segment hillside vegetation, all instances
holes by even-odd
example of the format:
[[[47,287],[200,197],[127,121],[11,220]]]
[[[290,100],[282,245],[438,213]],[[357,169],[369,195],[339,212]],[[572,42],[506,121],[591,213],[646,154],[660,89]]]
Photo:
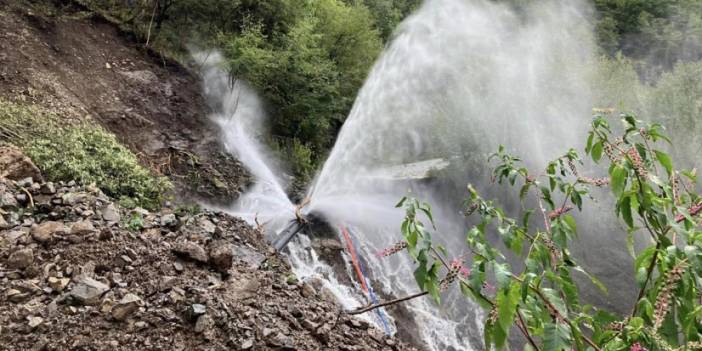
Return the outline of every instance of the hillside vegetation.
[[[189,44],[223,49],[233,76],[250,82],[268,100],[272,122],[272,144],[284,157],[293,163],[293,171],[298,177],[307,178],[324,158],[344,120],[372,64],[400,21],[420,5],[421,0],[328,0],[310,1],[288,0],[175,0],[109,1],[81,0],[86,4],[121,23],[156,50],[187,60]],[[596,34],[603,55],[610,58],[625,57],[641,78],[657,78],[681,61],[697,61],[702,55],[702,0],[672,1],[634,0],[630,1],[594,0]],[[504,0],[518,5],[532,0]]]

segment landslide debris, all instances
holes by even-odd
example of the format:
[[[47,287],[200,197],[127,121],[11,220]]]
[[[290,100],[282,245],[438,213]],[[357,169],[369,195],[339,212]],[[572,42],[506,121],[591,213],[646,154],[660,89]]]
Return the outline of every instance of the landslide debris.
[[[1,178],[0,183],[0,350],[132,350],[138,348],[154,350],[403,350],[411,348],[364,322],[345,315],[321,282],[291,279],[290,267],[273,255],[260,270],[257,265],[271,250],[259,232],[240,220],[224,213],[170,208],[155,212],[139,209],[129,210],[121,208],[95,186],[64,183],[35,182],[30,178],[15,180]]]

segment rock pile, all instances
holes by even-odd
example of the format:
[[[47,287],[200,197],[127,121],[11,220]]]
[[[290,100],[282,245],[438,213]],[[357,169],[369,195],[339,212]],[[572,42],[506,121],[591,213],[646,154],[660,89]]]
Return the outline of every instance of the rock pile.
[[[96,187],[67,183],[42,183],[28,178],[16,180],[0,179],[0,350],[132,350],[137,347],[153,350],[397,350],[410,348],[363,322],[345,315],[319,282],[292,280],[289,266],[273,256],[261,270],[257,264],[271,252],[260,234],[238,219],[222,213],[208,211],[195,213],[178,208],[167,208],[158,212],[122,209]]]

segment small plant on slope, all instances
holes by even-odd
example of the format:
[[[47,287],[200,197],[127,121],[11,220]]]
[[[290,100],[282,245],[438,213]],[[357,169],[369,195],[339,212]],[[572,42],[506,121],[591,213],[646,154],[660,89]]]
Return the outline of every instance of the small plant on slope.
[[[531,193],[535,196],[534,209],[524,210],[519,219],[511,218],[494,202],[483,199],[472,186],[468,186],[469,196],[465,203],[467,216],[478,216],[478,223],[468,231],[466,239],[470,268],[462,266],[468,262],[462,257],[449,261],[446,250],[432,242],[430,231],[420,217],[424,216],[434,227],[430,205],[406,197],[397,206],[405,208],[406,216],[400,228],[405,241],[383,252],[381,256],[393,254],[406,249],[417,265],[415,278],[422,291],[440,302],[440,292],[455,281],[464,294],[474,300],[487,311],[484,332],[484,342],[488,348],[503,349],[513,325],[526,338],[528,350],[702,350],[701,298],[702,270],[700,216],[702,212],[702,202],[695,189],[697,172],[674,169],[671,157],[655,147],[662,141],[670,143],[659,124],[644,124],[628,113],[620,117],[626,129],[617,137],[610,125],[610,111],[596,111],[584,152],[595,162],[608,164],[608,178],[591,178],[579,173],[578,166],[583,163],[577,152],[572,149],[548,165],[542,174],[535,174],[521,166],[520,160],[501,149],[490,158],[499,162],[492,175],[495,181],[519,187],[520,200],[526,204]],[[573,274],[585,274],[599,288],[606,291],[604,286],[581,267],[570,253],[569,246],[577,234],[576,219],[568,212],[575,208],[582,210],[584,197],[591,196],[590,188],[609,186],[615,199],[614,213],[626,226],[625,236],[634,261],[634,274],[639,286],[638,300],[632,302],[630,313],[619,315],[581,303]],[[517,269],[506,261],[504,251],[487,239],[494,234],[500,237],[504,246],[523,261],[523,269]],[[637,253],[633,252],[633,239],[636,234],[648,236],[650,245]]]

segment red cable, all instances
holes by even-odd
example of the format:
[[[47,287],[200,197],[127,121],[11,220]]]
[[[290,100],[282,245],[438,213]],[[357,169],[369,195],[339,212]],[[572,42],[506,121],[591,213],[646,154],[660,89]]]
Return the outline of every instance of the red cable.
[[[340,229],[347,243],[347,246],[352,259],[353,266],[358,276],[358,278],[361,283],[362,288],[365,293],[368,293],[368,289],[357,258],[354,247],[349,234],[345,227],[341,226]]]

